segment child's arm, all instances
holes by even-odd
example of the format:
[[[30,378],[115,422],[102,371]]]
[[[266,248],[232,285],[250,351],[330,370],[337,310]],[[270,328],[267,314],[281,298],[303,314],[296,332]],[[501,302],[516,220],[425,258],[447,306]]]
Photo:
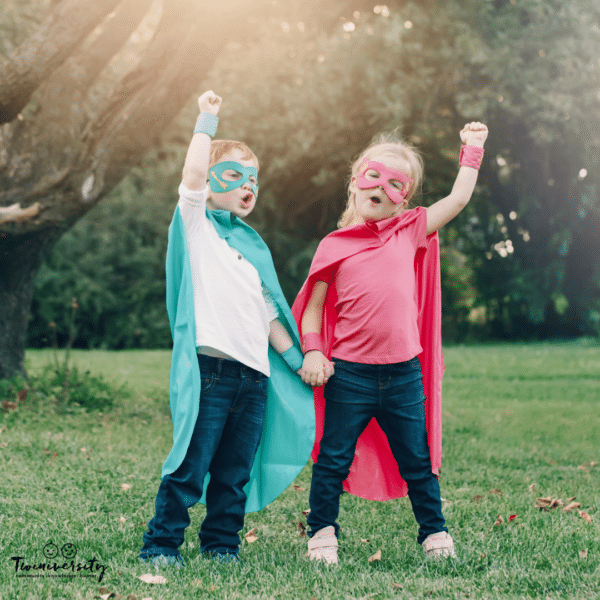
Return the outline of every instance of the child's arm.
[[[312,333],[320,334],[322,326],[323,316],[323,309],[328,287],[328,283],[321,281],[317,281],[314,285],[308,302],[302,318],[302,336]],[[309,385],[319,387],[326,383],[333,373],[333,365],[320,350],[311,350],[305,353],[301,374],[302,380]]]
[[[211,137],[206,133],[194,133],[194,134],[188,149],[183,170],[183,185],[191,191],[199,191],[205,189],[208,176],[208,168],[210,153]],[[221,105],[222,99],[211,90],[202,94],[198,99],[198,104],[200,113],[207,113],[216,117],[217,116]]]
[[[478,174],[478,169],[467,166],[461,166],[450,195],[440,200],[427,208],[427,235],[431,234],[445,225],[463,210],[469,201],[474,190]],[[489,130],[483,123],[473,122],[466,125],[460,133],[461,140],[465,145],[483,148]]]
[[[270,322],[270,328],[269,341],[271,345],[284,359],[289,366],[293,370],[299,375],[301,375],[302,360],[302,356],[299,350],[297,349],[291,353],[289,351],[294,348],[294,343],[286,328],[277,317]],[[297,353],[298,357],[295,356]]]

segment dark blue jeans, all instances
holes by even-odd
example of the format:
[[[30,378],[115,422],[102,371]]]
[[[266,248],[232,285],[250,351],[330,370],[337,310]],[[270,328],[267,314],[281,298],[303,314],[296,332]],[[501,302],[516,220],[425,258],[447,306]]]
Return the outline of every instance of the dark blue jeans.
[[[337,535],[340,528],[336,522],[339,512],[339,500],[354,457],[357,440],[372,418],[375,418],[386,435],[401,475],[408,485],[408,494],[419,529],[417,541],[421,543],[429,534],[447,530],[442,512],[439,483],[432,469],[426,429],[422,375],[418,357],[409,361],[393,364],[361,364],[335,359],[335,373],[325,386],[324,394],[326,399],[323,436],[317,461],[313,467],[308,523],[311,527],[310,536],[326,526],[334,526]]]
[[[246,494],[243,489],[248,481],[262,432],[266,403],[268,378],[263,374],[238,362],[199,355],[201,378],[201,398],[199,412],[187,453],[182,463],[175,472],[162,478],[155,502],[155,515],[148,525],[148,530],[143,537],[144,543],[140,555],[141,559],[158,554],[177,556],[184,539],[184,530],[190,523],[188,509],[199,501],[202,495],[205,476],[209,471],[210,477],[206,492],[206,516],[201,526],[200,534],[201,552],[237,554],[240,541],[238,533],[243,527],[245,511]]]

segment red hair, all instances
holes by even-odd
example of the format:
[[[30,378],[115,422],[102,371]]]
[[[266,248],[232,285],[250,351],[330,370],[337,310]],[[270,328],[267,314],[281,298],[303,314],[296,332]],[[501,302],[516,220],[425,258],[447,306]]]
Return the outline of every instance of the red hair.
[[[242,142],[231,140],[213,140],[211,143],[209,166],[212,166],[219,162],[223,156],[235,150],[239,150],[242,153],[241,158],[244,160],[251,160],[255,162],[258,170],[259,166],[259,162],[257,157],[247,145]]]

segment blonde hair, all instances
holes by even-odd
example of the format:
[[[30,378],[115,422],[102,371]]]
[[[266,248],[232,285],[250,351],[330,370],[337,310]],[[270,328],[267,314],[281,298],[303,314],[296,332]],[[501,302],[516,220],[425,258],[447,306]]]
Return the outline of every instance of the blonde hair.
[[[415,181],[405,199],[403,204],[399,205],[398,212],[404,209],[420,190],[423,177],[423,161],[415,148],[399,139],[394,132],[390,134],[382,134],[369,145],[359,156],[352,165],[351,174],[351,179],[348,185],[348,203],[338,222],[338,229],[360,223],[356,207],[356,194],[352,189],[352,185],[359,173],[360,168],[363,163],[377,158],[381,159],[392,158],[396,160],[400,159],[402,166],[401,170]],[[380,161],[385,164],[385,160]]]
[[[235,150],[239,150],[242,154],[241,158],[244,160],[253,160],[256,164],[257,171],[259,168],[259,162],[257,157],[245,143],[232,140],[213,140],[211,143],[209,166],[212,166],[219,162],[223,156]]]

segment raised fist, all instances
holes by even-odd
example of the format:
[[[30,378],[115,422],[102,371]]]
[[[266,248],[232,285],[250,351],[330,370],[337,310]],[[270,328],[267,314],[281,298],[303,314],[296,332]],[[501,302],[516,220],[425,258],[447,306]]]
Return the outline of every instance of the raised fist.
[[[488,135],[488,129],[485,124],[478,122],[471,122],[464,126],[460,133],[460,137],[463,144],[468,145],[483,147],[485,141]]]
[[[198,104],[200,112],[209,113],[215,116],[217,116],[222,102],[222,98],[217,95],[211,90],[210,90],[203,93],[198,99]]]

